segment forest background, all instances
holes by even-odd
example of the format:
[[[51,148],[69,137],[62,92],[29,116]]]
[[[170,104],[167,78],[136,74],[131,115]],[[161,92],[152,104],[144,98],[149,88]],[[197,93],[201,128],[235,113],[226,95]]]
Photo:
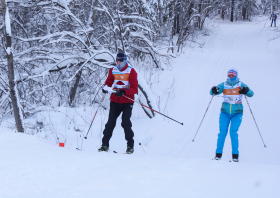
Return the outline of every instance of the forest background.
[[[185,45],[196,44],[201,48],[203,45],[195,40],[201,34],[209,34],[204,28],[208,20],[219,18],[233,22],[244,21],[251,21],[255,15],[265,15],[269,17],[271,13],[279,10],[279,0],[165,0],[29,0],[1,0],[0,21],[1,40],[0,47],[0,120],[13,117],[15,121],[11,127],[20,132],[37,133],[43,123],[38,119],[36,124],[25,123],[25,120],[47,109],[54,109],[61,106],[73,108],[81,106],[89,106],[95,103],[99,103],[102,97],[101,89],[107,76],[108,70],[115,65],[115,57],[118,52],[124,52],[128,54],[129,62],[139,73],[139,102],[146,104],[153,108],[159,107],[160,97],[153,100],[154,96],[151,90],[157,79],[157,75],[164,70],[172,69],[171,60],[179,56],[182,52]],[[151,118],[154,116],[153,112],[144,109],[146,115]],[[103,108],[108,108],[104,103]]]

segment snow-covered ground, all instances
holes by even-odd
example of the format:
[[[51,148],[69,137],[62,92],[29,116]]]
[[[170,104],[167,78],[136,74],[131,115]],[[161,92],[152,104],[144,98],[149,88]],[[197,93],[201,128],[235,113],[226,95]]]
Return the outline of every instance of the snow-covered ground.
[[[95,197],[122,198],[130,197],[137,198],[155,197],[164,198],[176,198],[189,197],[200,198],[249,197],[256,198],[263,197],[276,198],[280,197],[280,138],[279,127],[280,113],[278,80],[280,72],[280,40],[273,40],[279,33],[275,32],[276,28],[270,28],[267,21],[259,19],[254,22],[242,22],[232,23],[219,21],[209,25],[209,29],[214,28],[214,32],[208,36],[201,36],[198,41],[206,44],[201,48],[187,48],[181,56],[173,61],[173,69],[161,72],[157,85],[157,93],[166,92],[166,96],[161,102],[161,111],[184,124],[183,126],[159,115],[152,119],[145,117],[139,105],[135,104],[132,119],[135,136],[135,151],[134,155],[114,154],[113,149],[121,153],[125,151],[126,143],[119,119],[111,141],[109,153],[97,153],[102,135],[102,131],[107,120],[108,110],[101,109],[98,113],[87,140],[83,138],[87,131],[89,124],[98,105],[76,109],[59,108],[54,111],[48,109],[45,114],[38,115],[38,120],[44,122],[53,133],[47,133],[44,129],[33,136],[13,132],[11,119],[2,123],[0,135],[0,197],[7,198],[13,197],[18,198],[52,198],[56,197],[79,198]],[[250,87],[255,93],[254,98],[248,98],[251,107],[267,147],[264,147],[245,99],[243,100],[244,110],[243,121],[239,131],[240,153],[240,163],[230,163],[231,155],[231,138],[227,137],[222,161],[211,161],[215,154],[217,136],[219,129],[218,123],[222,97],[215,97],[212,102],[196,139],[192,142],[194,136],[211,98],[209,91],[211,87],[226,80],[226,73],[231,66],[238,69],[240,79]],[[58,142],[65,142],[65,148],[58,147]],[[73,132],[74,128],[81,131]]]

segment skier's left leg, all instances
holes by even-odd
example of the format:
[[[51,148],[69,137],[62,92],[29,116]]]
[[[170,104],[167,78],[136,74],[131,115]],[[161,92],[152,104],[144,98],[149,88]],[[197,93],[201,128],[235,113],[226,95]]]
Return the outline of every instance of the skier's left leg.
[[[239,154],[239,150],[238,149],[239,145],[238,138],[238,131],[242,121],[242,118],[243,114],[241,113],[236,113],[236,114],[232,116],[231,121],[230,133],[232,148],[232,154]]]
[[[125,138],[127,141],[127,146],[131,147],[129,148],[134,148],[134,139],[133,141],[134,134],[132,130],[132,124],[130,119],[132,114],[133,103],[125,103],[124,102],[122,112],[123,110],[122,117],[122,121],[121,125],[124,129],[125,134]]]

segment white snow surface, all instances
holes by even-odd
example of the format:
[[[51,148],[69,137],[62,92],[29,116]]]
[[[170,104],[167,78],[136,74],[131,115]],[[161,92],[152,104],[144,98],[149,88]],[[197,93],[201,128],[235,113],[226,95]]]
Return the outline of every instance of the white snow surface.
[[[280,72],[279,61],[280,40],[272,39],[277,36],[276,28],[269,28],[270,23],[260,18],[253,22],[234,22],[216,21],[206,28],[214,30],[209,36],[201,36],[197,42],[204,44],[201,48],[187,47],[179,57],[173,60],[173,69],[161,72],[156,89],[152,90],[155,95],[165,91],[165,87],[175,79],[174,92],[167,101],[162,101],[160,111],[185,124],[183,126],[159,115],[149,120],[144,114],[138,104],[134,105],[132,120],[135,137],[135,152],[132,156],[124,154],[126,146],[120,117],[110,142],[110,151],[106,153],[97,153],[109,111],[100,107],[87,139],[83,138],[99,104],[88,107],[48,109],[37,115],[37,119],[45,125],[41,132],[31,135],[15,133],[12,117],[3,121],[0,127],[0,198],[87,198],[98,197],[115,198],[181,198],[185,197],[196,198],[280,198],[280,143],[279,122],[280,118],[279,91],[277,87]],[[228,69],[233,67],[238,69],[240,79],[250,87],[255,93],[254,97],[248,99],[253,112],[267,147],[264,148],[246,101],[243,101],[244,109],[243,121],[239,130],[240,156],[240,163],[228,162],[231,158],[231,148],[230,137],[226,139],[222,161],[213,161],[219,129],[219,115],[223,97],[214,98],[194,142],[192,141],[211,98],[209,92],[211,87],[225,81]],[[36,125],[36,116],[32,119],[25,120],[25,127]],[[102,107],[108,107],[108,95]],[[66,147],[59,147],[57,142],[64,142]],[[114,149],[121,154],[113,153]]]

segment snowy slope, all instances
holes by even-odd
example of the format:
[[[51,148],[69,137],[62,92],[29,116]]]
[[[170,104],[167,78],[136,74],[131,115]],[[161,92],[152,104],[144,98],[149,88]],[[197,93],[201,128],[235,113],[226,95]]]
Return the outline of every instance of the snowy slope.
[[[13,197],[18,198],[38,197],[42,198],[57,197],[77,198],[104,197],[120,197],[124,198],[135,197],[216,197],[279,197],[279,177],[280,171],[278,165],[263,165],[247,163],[240,163],[218,162],[207,159],[203,160],[178,158],[145,156],[130,155],[107,153],[94,153],[86,151],[82,152],[59,148],[33,136],[3,132],[0,139],[1,149],[6,152],[1,152],[0,179],[1,188],[0,193],[1,198]]]
[[[279,61],[280,40],[272,40],[278,33],[268,27],[268,22],[259,20],[260,22],[231,23],[218,21],[207,28],[216,28],[210,36],[201,37],[199,41],[206,44],[201,48],[191,48],[185,49],[185,53],[173,61],[173,69],[162,73],[159,78],[157,93],[166,91],[166,85],[172,85],[175,78],[174,91],[167,100],[162,101],[160,110],[178,121],[183,122],[183,126],[160,116],[150,120],[144,116],[139,106],[135,104],[132,120],[135,134],[135,151],[134,155],[114,154],[113,149],[121,152],[125,151],[126,143],[119,119],[111,141],[109,153],[101,153],[95,152],[100,145],[101,133],[107,118],[108,110],[100,109],[87,140],[82,137],[87,131],[89,123],[95,112],[97,106],[78,110],[79,115],[73,110],[62,108],[57,112],[49,112],[48,117],[44,122],[51,122],[52,130],[60,132],[49,135],[43,131],[33,136],[24,134],[13,133],[9,128],[11,120],[6,121],[1,126],[0,139],[0,197],[33,198],[65,197],[69,198],[106,197],[140,197],[180,198],[185,197],[203,198],[244,197],[263,197],[276,198],[280,197],[280,143],[280,136],[278,127],[280,118],[280,107],[277,102],[280,95],[277,87],[278,77],[280,72]],[[240,163],[229,163],[231,156],[231,146],[229,137],[227,137],[222,161],[211,161],[214,156],[218,131],[218,123],[222,97],[214,98],[195,141],[191,142],[194,136],[211,98],[209,91],[211,87],[226,80],[226,71],[232,67],[238,68],[240,79],[250,87],[255,93],[254,97],[248,99],[267,147],[263,145],[245,100],[243,121],[239,131],[240,149]],[[57,138],[66,144],[66,148],[61,148],[56,144]],[[82,132],[68,133],[69,128],[79,128]],[[83,116],[86,122],[79,116]]]

